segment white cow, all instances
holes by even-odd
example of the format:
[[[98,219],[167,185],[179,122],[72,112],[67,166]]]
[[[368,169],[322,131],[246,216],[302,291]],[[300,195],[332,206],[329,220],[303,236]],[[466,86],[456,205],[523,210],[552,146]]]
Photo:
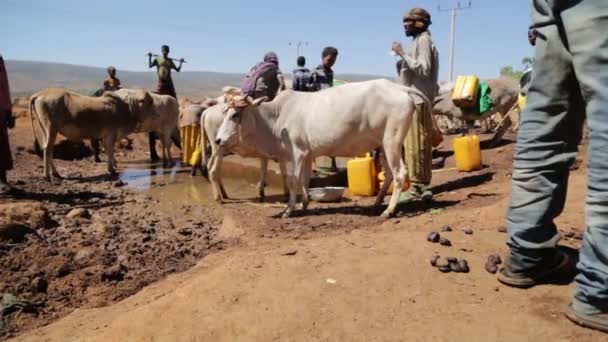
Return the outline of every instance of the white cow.
[[[265,183],[268,166],[268,159],[257,152],[253,146],[238,144],[233,145],[229,148],[222,148],[216,143],[215,138],[223,121],[228,108],[226,99],[229,99],[237,93],[238,89],[230,87],[224,88],[225,95],[217,98],[217,104],[205,110],[201,117],[201,141],[203,153],[202,163],[209,171],[209,179],[211,183],[215,199],[220,202],[228,198],[221,177],[221,170],[223,158],[227,152],[235,153],[243,157],[247,157],[260,158],[260,178],[258,186],[260,201],[263,201],[265,197]],[[285,164],[279,161],[285,194],[287,195]],[[207,159],[207,144],[209,144],[211,151],[211,156]]]
[[[268,158],[281,160],[289,164],[288,176],[289,204],[282,217],[289,217],[295,208],[297,187],[302,189],[302,206],[305,211],[308,205],[308,187],[314,158],[321,156],[331,156],[354,157],[381,146],[390,171],[384,184],[376,199],[376,205],[380,205],[394,174],[395,187],[388,207],[383,213],[384,218],[394,213],[407,172],[402,156],[403,143],[410,126],[415,108],[414,95],[423,98],[430,111],[431,105],[427,98],[416,90],[385,80],[375,80],[358,83],[352,83],[315,93],[286,91],[269,103],[263,103],[264,99],[239,98],[233,101],[218,133],[216,141],[221,147],[229,148],[237,144],[250,146]]]
[[[177,100],[171,96],[167,95],[161,95],[150,93],[153,101],[153,110],[137,128],[136,133],[149,132],[154,132],[158,133],[161,141],[163,165],[169,166],[172,160],[171,151],[171,136],[176,135],[177,131],[179,116],[179,105]],[[118,96],[124,99],[139,91],[135,89],[123,89],[113,92]]]

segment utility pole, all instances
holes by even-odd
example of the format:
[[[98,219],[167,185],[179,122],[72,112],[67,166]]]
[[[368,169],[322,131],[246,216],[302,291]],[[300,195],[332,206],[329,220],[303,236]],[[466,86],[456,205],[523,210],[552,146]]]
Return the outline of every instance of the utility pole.
[[[460,2],[458,2],[457,7],[453,7],[448,9],[443,9],[439,5],[437,9],[440,12],[450,12],[451,18],[451,33],[450,48],[449,81],[453,81],[453,75],[455,47],[455,37],[456,19],[456,15],[457,11],[467,10],[472,8],[472,4],[470,0],[466,7],[461,6]]]
[[[287,44],[290,46],[296,45],[296,57],[299,57],[300,55],[300,48],[303,46],[307,46],[311,43],[307,41],[299,41],[296,43],[292,43],[291,41]]]

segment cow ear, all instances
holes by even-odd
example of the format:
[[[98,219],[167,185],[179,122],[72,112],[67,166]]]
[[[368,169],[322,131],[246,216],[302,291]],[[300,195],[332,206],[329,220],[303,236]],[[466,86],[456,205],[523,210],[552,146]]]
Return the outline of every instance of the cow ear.
[[[257,106],[258,106],[264,102],[268,101],[268,97],[264,96],[264,97],[259,98],[250,103],[252,104],[250,105]]]

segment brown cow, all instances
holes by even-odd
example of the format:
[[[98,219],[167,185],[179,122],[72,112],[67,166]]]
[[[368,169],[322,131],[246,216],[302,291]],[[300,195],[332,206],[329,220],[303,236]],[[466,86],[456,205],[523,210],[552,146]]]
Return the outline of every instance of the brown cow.
[[[31,96],[29,105],[35,141],[39,140],[34,126],[36,121],[42,130],[43,136],[41,141],[43,149],[44,167],[44,175],[47,180],[51,180],[51,171],[53,177],[61,178],[53,162],[53,151],[54,143],[58,133],[73,141],[81,141],[85,139],[103,139],[107,153],[108,171],[111,175],[115,173],[115,162],[113,156],[114,145],[116,141],[136,130],[148,113],[153,113],[153,102],[150,94],[144,91],[139,91],[123,100],[118,96],[108,92],[100,97],[91,97],[82,95],[60,88],[49,88]]]

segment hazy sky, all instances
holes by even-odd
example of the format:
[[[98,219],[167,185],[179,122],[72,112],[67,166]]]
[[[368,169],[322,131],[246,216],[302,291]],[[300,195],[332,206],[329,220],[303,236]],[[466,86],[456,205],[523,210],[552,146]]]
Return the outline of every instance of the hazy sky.
[[[85,0],[0,0],[0,51],[6,59],[35,60],[97,66],[115,65],[119,70],[145,70],[147,66],[147,51],[159,52],[161,44],[170,44],[173,57],[183,57],[188,61],[183,70],[203,70],[233,72],[244,72],[268,50],[275,50],[280,56],[282,69],[290,71],[295,63],[296,48],[288,42],[307,41],[311,43],[302,49],[311,67],[318,64],[321,49],[326,45],[335,45],[341,52],[334,70],[338,73],[365,73],[393,75],[395,59],[388,54],[392,40],[400,40],[408,47],[409,39],[404,36],[401,21],[405,10],[417,6],[427,8],[432,16],[431,33],[440,53],[440,79],[446,79],[448,74],[450,23],[449,12],[438,12],[437,6],[448,7],[456,5],[458,1],[444,0],[399,1],[395,0],[262,0],[258,1],[244,0],[190,0],[168,1],[114,0],[97,1]],[[519,68],[522,57],[532,55],[532,50],[527,41],[527,28],[530,23],[530,0],[473,0],[473,9],[457,13],[455,74],[475,73],[482,77],[495,77],[502,65],[512,65]]]

